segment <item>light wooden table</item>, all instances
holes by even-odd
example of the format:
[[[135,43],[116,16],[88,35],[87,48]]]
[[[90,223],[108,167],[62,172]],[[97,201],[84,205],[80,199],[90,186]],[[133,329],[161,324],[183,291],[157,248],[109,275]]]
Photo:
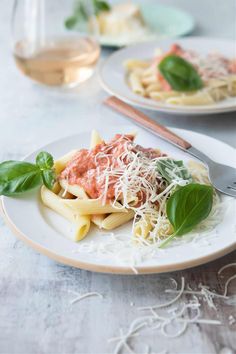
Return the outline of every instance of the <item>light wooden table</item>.
[[[170,277],[175,278],[179,283],[182,275],[194,288],[201,282],[220,292],[223,292],[223,281],[216,273],[221,266],[236,260],[236,252],[214,262],[194,269],[170,274],[143,276],[116,276],[91,273],[61,265],[37,253],[16,239],[0,217],[0,353],[15,354],[97,354],[112,353],[115,346],[107,343],[107,339],[117,334],[120,327],[127,329],[128,325],[137,315],[137,307],[166,301],[167,296],[164,290],[171,285]],[[118,126],[123,119],[101,106],[101,102],[106,96],[95,77],[75,91],[66,93],[51,91],[33,84],[20,75],[14,65],[9,46],[10,0],[0,0],[0,44],[1,48],[0,63],[0,160],[18,159],[40,146],[60,137],[72,134],[76,131],[90,129],[94,126],[100,128],[109,124]],[[136,353],[145,353],[145,348],[142,342],[149,343],[152,348],[152,353],[159,353],[164,349],[171,354],[219,354],[228,354],[236,352],[236,324],[230,325],[228,319],[230,315],[236,316],[236,308],[218,301],[216,312],[203,303],[203,317],[217,317],[225,324],[221,327],[206,325],[191,325],[181,337],[171,340],[164,337],[157,331],[138,339],[140,346]],[[235,30],[236,14],[235,1],[204,0],[196,1],[180,0],[175,3],[192,12],[199,23],[194,35],[208,35],[218,37],[236,38]],[[197,117],[179,117],[153,113],[152,116],[165,124],[201,132],[220,139],[236,147],[236,113]],[[105,299],[93,298],[87,299],[70,306],[70,300],[74,297],[69,291],[75,291],[82,294],[91,291],[98,291],[105,295]],[[232,283],[229,289],[231,295],[236,293],[236,282]],[[174,0],[166,0],[165,4],[175,4]],[[103,55],[109,54],[108,49]],[[228,275],[234,274],[229,270]]]

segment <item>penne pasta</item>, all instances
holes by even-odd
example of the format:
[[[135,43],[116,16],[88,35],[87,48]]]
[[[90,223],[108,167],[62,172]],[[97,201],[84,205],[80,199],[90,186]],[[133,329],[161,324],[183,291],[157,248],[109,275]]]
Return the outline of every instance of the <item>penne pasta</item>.
[[[123,64],[125,69],[129,71],[133,70],[137,68],[141,68],[143,69],[148,67],[149,65],[150,64],[143,60],[131,59],[126,60]]]
[[[102,224],[105,218],[106,218],[106,214],[95,214],[91,216],[91,221],[97,226],[101,229],[102,228]]]
[[[101,225],[101,228],[108,230],[110,230],[118,227],[133,219],[134,215],[134,211],[130,210],[126,213],[113,213],[106,217],[103,221]]]
[[[90,149],[94,148],[97,145],[101,143],[102,143],[103,140],[102,139],[99,134],[96,130],[92,130],[91,137],[90,145]]]
[[[58,194],[60,192],[61,188],[61,187],[59,183],[60,182],[55,182],[52,190],[54,192],[52,193]]]
[[[146,87],[146,93],[149,94],[152,92],[162,91],[161,90],[161,86],[159,82],[158,82],[151,84]]]
[[[203,92],[193,95],[187,95],[171,96],[167,99],[166,100],[167,103],[178,105],[202,105],[214,103],[214,101],[210,94],[207,92]]]
[[[157,83],[156,75],[155,74],[151,74],[153,75],[142,77],[141,80],[141,84],[146,87],[147,86],[151,86],[149,85]]]
[[[76,196],[80,199],[86,199],[88,200],[89,198],[83,188],[77,185],[69,185],[67,181],[65,180],[60,180],[60,184],[68,191],[75,196]],[[97,215],[91,215],[91,220],[94,224],[100,228],[101,228],[101,224],[105,217],[105,215],[101,214]],[[67,199],[72,199],[70,198],[69,198]]]
[[[60,179],[59,181],[60,185],[63,189],[67,191],[71,194],[81,199],[89,199],[89,198],[83,188],[78,185],[71,185],[64,179]]]
[[[64,189],[62,187],[58,194],[58,196],[64,199],[73,199],[74,197],[74,195],[73,195]]]
[[[145,95],[145,89],[144,89],[140,80],[140,78],[136,73],[132,72],[131,73],[128,78],[128,81],[130,85],[133,92],[139,94],[143,96]]]
[[[173,91],[169,91],[165,92],[163,91],[160,91],[156,92],[150,92],[149,94],[151,98],[156,100],[161,101],[166,100],[167,102],[167,99],[172,98],[174,99],[178,97],[179,96],[181,96],[182,97],[180,92]]]
[[[77,150],[73,150],[68,153],[64,155],[60,158],[54,162],[54,167],[56,174],[60,174],[65,168],[67,164],[72,158],[75,154],[76,154]]]
[[[138,237],[147,238],[150,232],[153,228],[153,227],[148,219],[148,217],[141,219],[134,224],[134,228],[133,231],[134,235]]]
[[[102,214],[112,213],[116,213],[120,212],[127,213],[127,211],[120,203],[116,202],[114,207],[112,204],[102,204],[101,200],[95,199],[82,199],[76,198],[78,199],[70,200],[63,200],[64,205],[65,205],[81,215]]]
[[[87,216],[81,216],[78,212],[73,210],[64,204],[62,199],[57,195],[48,189],[44,186],[42,186],[41,191],[41,198],[44,204],[45,205],[59,214],[68,220],[75,224],[76,229],[75,232],[73,239],[74,241],[78,241],[84,238],[88,232],[90,227],[90,218]]]

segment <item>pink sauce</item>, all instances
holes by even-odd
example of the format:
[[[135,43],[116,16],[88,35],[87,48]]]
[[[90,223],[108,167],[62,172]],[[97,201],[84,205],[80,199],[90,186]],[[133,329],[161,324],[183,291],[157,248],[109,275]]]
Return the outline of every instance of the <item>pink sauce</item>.
[[[108,143],[103,142],[92,149],[83,149],[78,152],[67,165],[65,169],[61,172],[60,178],[67,179],[69,184],[82,186],[90,198],[96,199],[103,196],[105,185],[104,179],[99,178],[104,170],[111,167],[115,169],[119,168],[118,158],[127,151],[142,152],[144,153],[146,157],[152,159],[162,156],[164,155],[156,150],[149,148],[143,148],[142,146],[133,144],[134,136],[132,135],[126,135],[116,134],[114,138]],[[115,185],[118,179],[115,175],[109,178],[109,183],[107,193],[107,201],[115,198]],[[125,164],[129,164],[125,157],[121,160]]]

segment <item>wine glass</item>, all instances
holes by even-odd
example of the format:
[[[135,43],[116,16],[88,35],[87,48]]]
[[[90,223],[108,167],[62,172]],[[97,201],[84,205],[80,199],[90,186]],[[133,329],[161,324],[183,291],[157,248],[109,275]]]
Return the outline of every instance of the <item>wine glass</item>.
[[[98,26],[94,8],[94,2],[91,0],[15,0],[13,8],[12,19],[13,52],[17,67],[27,76],[36,81],[42,84],[52,86],[73,87],[88,79],[93,73],[100,54],[100,48],[97,41],[98,31]]]

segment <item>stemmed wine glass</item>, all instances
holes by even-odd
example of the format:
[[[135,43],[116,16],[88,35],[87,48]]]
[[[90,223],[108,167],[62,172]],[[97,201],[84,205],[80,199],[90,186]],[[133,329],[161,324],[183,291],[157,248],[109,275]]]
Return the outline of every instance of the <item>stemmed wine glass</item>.
[[[98,29],[97,21],[92,0],[15,0],[13,9],[12,20],[13,52],[17,66],[25,75],[42,84],[53,86],[71,87],[75,86],[89,78],[93,73],[100,54],[100,48],[97,41]]]

